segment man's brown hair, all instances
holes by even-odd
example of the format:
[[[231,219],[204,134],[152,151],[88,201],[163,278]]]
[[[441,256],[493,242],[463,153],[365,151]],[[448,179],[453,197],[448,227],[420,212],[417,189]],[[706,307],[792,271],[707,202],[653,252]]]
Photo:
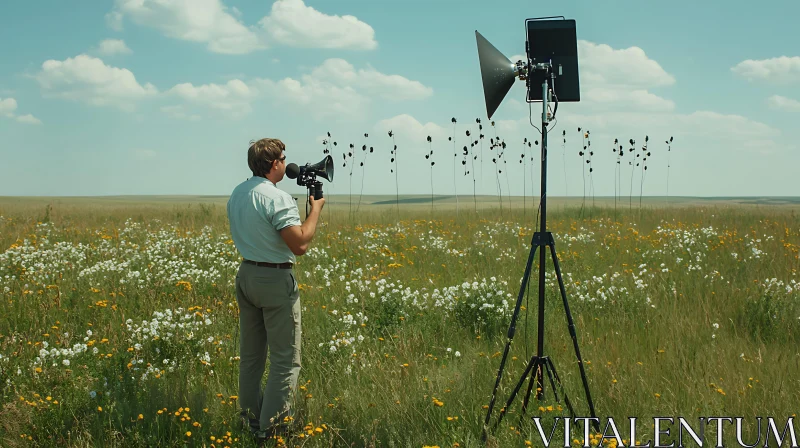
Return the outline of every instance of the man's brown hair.
[[[274,161],[280,159],[282,152],[286,149],[284,144],[280,139],[264,138],[254,142],[252,140],[248,152],[248,164],[254,176],[263,176],[269,173]]]

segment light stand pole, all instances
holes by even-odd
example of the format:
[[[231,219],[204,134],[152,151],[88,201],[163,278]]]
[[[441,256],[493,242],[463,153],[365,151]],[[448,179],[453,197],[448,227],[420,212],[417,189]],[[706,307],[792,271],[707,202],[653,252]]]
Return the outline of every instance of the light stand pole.
[[[544,397],[544,387],[543,374],[546,372],[557,402],[558,398],[555,382],[559,385],[570,413],[574,418],[575,412],[564,390],[562,382],[550,357],[544,355],[545,267],[546,261],[545,248],[549,246],[567,318],[568,327],[573,343],[590,411],[592,417],[596,417],[586,375],[577,340],[574,323],[571,315],[552,234],[546,228],[547,144],[547,125],[550,120],[547,110],[548,99],[551,97],[555,74],[551,62],[531,64],[531,71],[545,71],[542,83],[541,166],[540,231],[534,233],[531,243],[531,247],[516,304],[508,331],[508,338],[503,354],[483,427],[483,441],[487,440],[487,432],[498,389],[516,327],[516,322],[530,275],[535,252],[539,248],[539,295],[537,341],[537,354],[530,359],[526,368],[494,425],[493,430],[498,426],[529,374],[536,369],[537,399],[541,401]],[[520,421],[524,415],[532,390],[534,381],[532,375],[524,398]],[[599,431],[598,421],[594,420],[595,429]],[[558,99],[556,95],[556,111]]]

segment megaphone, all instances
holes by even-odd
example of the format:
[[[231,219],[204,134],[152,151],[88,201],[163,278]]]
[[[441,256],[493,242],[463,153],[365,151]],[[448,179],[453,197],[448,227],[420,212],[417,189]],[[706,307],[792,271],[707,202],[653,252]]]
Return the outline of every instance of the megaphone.
[[[476,38],[487,113],[490,119],[514,83],[519,71],[516,64],[511,62],[506,56],[495,47],[476,30]]]
[[[317,163],[308,167],[308,169],[314,171],[318,176],[322,177],[330,182],[333,180],[334,170],[334,165],[332,157],[329,155],[324,158],[324,159]]]
[[[299,166],[293,163],[288,164],[286,168],[286,175],[291,179],[297,179],[297,185],[308,187],[310,195],[317,199],[323,198],[323,194],[322,183],[315,178],[318,176],[332,182],[334,173],[334,165],[332,156],[328,155],[319,162],[312,165],[307,163],[303,166]]]
[[[566,20],[563,16],[549,17],[526,19],[525,60],[512,62],[491,44],[476,29],[476,38],[487,113],[491,117],[513,85],[516,78],[525,82],[527,90],[526,102],[551,102],[550,95],[557,102],[580,102],[580,89],[578,65],[578,52],[575,20]]]

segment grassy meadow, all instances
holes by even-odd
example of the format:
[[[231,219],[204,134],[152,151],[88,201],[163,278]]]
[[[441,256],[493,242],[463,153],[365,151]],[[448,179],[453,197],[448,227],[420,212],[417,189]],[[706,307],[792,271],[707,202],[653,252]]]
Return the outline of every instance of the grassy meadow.
[[[229,237],[224,198],[214,197],[139,198],[0,198],[0,446],[160,446],[254,446],[238,421],[238,319],[233,284],[240,258]],[[495,201],[462,196],[457,209],[452,198],[405,198],[398,207],[391,197],[362,199],[356,215],[346,196],[329,199],[311,249],[295,266],[303,307],[303,360],[297,402],[299,431],[289,438],[272,441],[269,446],[336,447],[482,447],[481,433],[536,224],[532,199],[515,198],[500,209]],[[800,209],[798,202],[646,198],[642,206],[602,198],[581,211],[581,199],[549,199],[547,228],[553,233],[595,409],[600,418],[614,417],[627,445],[629,417],[638,417],[642,444],[653,438],[652,417],[685,417],[690,423],[709,416],[745,417],[744,438],[751,445],[756,438],[755,416],[774,417],[781,427],[800,410]],[[580,417],[589,414],[553,268],[548,258],[545,346]],[[536,348],[538,255],[494,410],[494,421]],[[541,444],[535,425],[519,417],[520,395],[487,446],[512,447]],[[547,383],[545,401],[532,400],[526,416],[542,416],[547,429],[555,416],[569,416],[563,402],[556,402]],[[734,430],[726,423],[725,446],[736,446]],[[585,443],[580,426],[571,437],[576,445]],[[717,427],[709,426],[705,434],[713,440]]]

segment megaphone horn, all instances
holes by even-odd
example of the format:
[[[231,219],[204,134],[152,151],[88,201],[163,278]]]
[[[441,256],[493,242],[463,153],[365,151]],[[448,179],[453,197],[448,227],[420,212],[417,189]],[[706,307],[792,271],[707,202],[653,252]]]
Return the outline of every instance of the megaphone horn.
[[[505,55],[497,49],[476,30],[476,36],[479,60],[488,118],[490,119],[506,95],[513,85],[516,77],[515,66]]]
[[[333,181],[334,169],[334,165],[332,157],[329,155],[323,159],[319,162],[313,165],[309,166],[309,169],[314,171],[317,175],[329,181]]]

